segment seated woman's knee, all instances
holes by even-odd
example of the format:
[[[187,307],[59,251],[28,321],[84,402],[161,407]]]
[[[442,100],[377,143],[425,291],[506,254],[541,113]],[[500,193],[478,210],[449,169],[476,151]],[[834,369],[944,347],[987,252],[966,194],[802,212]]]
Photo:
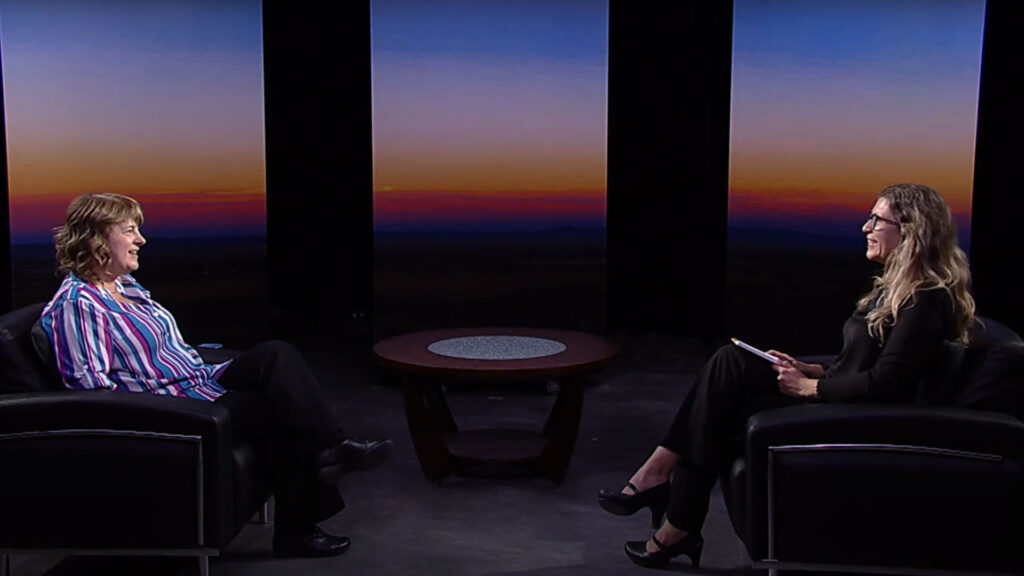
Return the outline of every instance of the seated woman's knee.
[[[713,355],[710,361],[727,362],[741,362],[745,359],[741,356],[745,353],[735,345],[731,344],[724,344],[719,347]]]
[[[296,346],[287,341],[278,339],[261,342],[250,349],[250,352],[262,355],[268,360],[287,359],[297,358],[301,357],[301,353]]]

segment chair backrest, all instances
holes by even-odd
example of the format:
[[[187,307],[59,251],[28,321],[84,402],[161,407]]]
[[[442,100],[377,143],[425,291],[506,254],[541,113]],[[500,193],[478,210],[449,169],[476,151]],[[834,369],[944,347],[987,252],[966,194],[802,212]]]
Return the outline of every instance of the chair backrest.
[[[966,347],[961,341],[947,341],[942,343],[942,348],[940,353],[928,367],[926,373],[918,384],[915,400],[915,404],[944,405],[950,405],[957,394],[960,384],[964,358],[966,353]]]
[[[0,393],[31,392],[60,389],[61,381],[54,364],[50,358],[44,360],[33,342],[32,332],[34,327],[39,331],[37,325],[45,303],[35,303],[14,310],[0,316]]]
[[[1010,328],[994,320],[983,317],[978,317],[971,335],[971,342],[965,351],[956,387],[953,403],[959,406],[1002,412],[1024,419],[1024,340]]]

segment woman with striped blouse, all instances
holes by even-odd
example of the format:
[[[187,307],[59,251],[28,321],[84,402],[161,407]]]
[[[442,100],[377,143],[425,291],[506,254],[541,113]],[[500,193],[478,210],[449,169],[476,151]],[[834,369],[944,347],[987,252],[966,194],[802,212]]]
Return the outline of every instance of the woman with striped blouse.
[[[385,460],[392,441],[346,438],[334,420],[316,378],[297,349],[283,341],[265,342],[226,362],[208,365],[194,348],[185,343],[172,315],[130,276],[139,268],[139,249],[147,242],[139,230],[144,220],[139,202],[124,195],[93,192],[76,198],[67,209],[64,225],[54,229],[59,274],[65,273],[64,281],[42,313],[41,324],[53,348],[56,364],[65,386],[72,389],[161,394],[221,403],[228,407],[236,436],[265,444],[270,454],[275,502],[274,554],[280,557],[335,556],[347,551],[350,538],[326,534],[316,525],[345,507],[336,483],[347,472],[375,467]]]

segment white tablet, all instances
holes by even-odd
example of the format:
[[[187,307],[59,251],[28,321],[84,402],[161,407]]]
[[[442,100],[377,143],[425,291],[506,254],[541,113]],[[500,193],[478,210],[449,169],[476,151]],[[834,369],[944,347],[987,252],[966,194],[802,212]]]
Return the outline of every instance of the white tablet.
[[[743,342],[736,338],[731,338],[732,342],[739,347],[752,353],[770,362],[778,364],[782,361],[779,358]]]

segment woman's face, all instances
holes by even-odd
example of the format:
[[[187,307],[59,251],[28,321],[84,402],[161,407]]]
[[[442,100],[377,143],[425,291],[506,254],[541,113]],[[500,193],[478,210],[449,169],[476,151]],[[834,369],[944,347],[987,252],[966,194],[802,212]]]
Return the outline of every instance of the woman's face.
[[[135,271],[139,268],[138,250],[146,242],[139,229],[138,225],[132,221],[124,221],[113,225],[108,228],[106,238],[110,253],[110,260],[106,267],[105,272],[115,278]]]
[[[900,227],[890,209],[888,201],[880,197],[875,204],[868,219],[862,227],[862,231],[866,236],[866,256],[869,260],[883,264],[900,243],[902,237]]]

